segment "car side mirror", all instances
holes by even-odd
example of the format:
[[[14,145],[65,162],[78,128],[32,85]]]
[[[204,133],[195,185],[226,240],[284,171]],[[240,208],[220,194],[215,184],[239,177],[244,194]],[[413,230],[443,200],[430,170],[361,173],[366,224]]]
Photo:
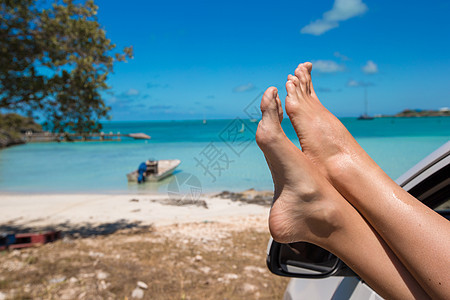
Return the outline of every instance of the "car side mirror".
[[[307,278],[323,278],[331,276],[358,276],[349,268],[337,257],[328,251],[311,243],[303,242],[299,242],[287,244],[282,244],[271,239],[268,246],[267,265],[270,271],[277,275],[290,277]]]

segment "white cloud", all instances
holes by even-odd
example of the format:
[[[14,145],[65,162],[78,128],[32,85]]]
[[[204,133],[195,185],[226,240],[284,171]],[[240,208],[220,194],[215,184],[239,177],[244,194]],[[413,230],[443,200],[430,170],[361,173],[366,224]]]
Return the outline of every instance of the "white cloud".
[[[318,61],[313,61],[313,70],[322,73],[330,73],[341,72],[345,70],[345,67],[331,60],[316,60]]]
[[[347,86],[352,87],[356,87],[361,85],[358,84],[360,83],[355,80],[349,80],[347,84]]]
[[[368,60],[370,61],[367,61],[366,66],[365,64],[362,68],[362,71],[367,74],[373,74],[378,73],[378,67],[372,60]]]
[[[131,88],[126,92],[127,97],[128,96],[134,96],[139,95],[139,91],[135,89]]]
[[[334,56],[341,59],[341,60],[345,61],[349,61],[351,59],[348,56],[344,55],[341,53],[336,51],[335,53],[334,51]]]
[[[113,95],[110,99],[109,97],[109,103],[116,103],[118,100],[118,98],[114,96]]]
[[[370,82],[358,81],[351,79],[347,82],[347,86],[352,87],[362,87],[373,86],[374,84]]]
[[[234,88],[233,87],[233,92],[244,92],[249,91],[255,89],[255,86],[251,83],[246,84],[240,85]]]
[[[368,9],[366,5],[360,0],[335,0],[332,10],[328,11],[324,13],[324,19],[331,21],[344,21],[353,17],[364,14]]]
[[[357,16],[364,14],[368,9],[367,5],[362,2],[362,0],[335,0],[334,4],[332,9],[324,13],[322,18],[312,22],[306,26],[301,29],[301,33],[304,34],[320,35],[334,28],[338,27],[340,21],[344,21]]]
[[[303,34],[310,34],[318,36],[330,30],[339,26],[338,22],[332,22],[321,19],[320,19],[310,23],[310,24],[302,28],[300,32]]]

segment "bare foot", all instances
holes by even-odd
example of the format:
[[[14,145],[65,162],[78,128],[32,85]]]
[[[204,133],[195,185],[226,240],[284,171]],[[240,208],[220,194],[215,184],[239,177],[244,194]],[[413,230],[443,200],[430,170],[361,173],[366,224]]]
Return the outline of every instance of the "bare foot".
[[[334,183],[350,164],[356,163],[354,160],[362,160],[366,159],[369,163],[373,162],[348,131],[342,123],[321,104],[314,90],[311,78],[312,63],[308,62],[299,65],[295,71],[295,76],[289,74],[286,89],[288,94],[286,98],[286,110],[297,134],[304,154],[315,164],[330,181]]]
[[[256,139],[259,146],[264,153],[273,177],[275,189],[275,195],[269,218],[269,227],[274,240],[285,243],[299,241],[315,242],[319,238],[326,238],[339,228],[341,215],[338,210],[339,203],[346,201],[317,170],[316,166],[309,161],[301,151],[285,135],[280,124],[282,117],[282,107],[275,87],[269,87],[263,95],[261,104],[262,118],[257,128]]]
[[[256,141],[264,154],[272,174],[275,188],[274,200],[269,217],[269,227],[272,237],[277,241],[284,243],[300,241],[310,242],[327,249],[339,257],[356,272],[373,288],[383,297],[391,299],[407,299],[411,298],[426,299],[427,296],[386,244],[359,214],[328,181],[302,151],[293,144],[286,136],[281,127],[282,112],[281,103],[275,87],[269,87],[264,94],[261,103],[262,118],[257,128]]]
[[[314,91],[311,80],[312,63],[304,63],[299,65],[295,71],[295,76],[289,75],[287,84],[286,111],[289,116],[300,141],[303,152],[332,184],[364,217],[380,235],[419,283],[433,298],[449,298],[450,290],[450,285],[443,285],[444,278],[448,277],[448,264],[442,262],[448,262],[448,247],[449,243],[442,239],[450,230],[448,221],[441,217],[398,186],[370,157],[360,146],[339,120],[330,113],[319,101]]]

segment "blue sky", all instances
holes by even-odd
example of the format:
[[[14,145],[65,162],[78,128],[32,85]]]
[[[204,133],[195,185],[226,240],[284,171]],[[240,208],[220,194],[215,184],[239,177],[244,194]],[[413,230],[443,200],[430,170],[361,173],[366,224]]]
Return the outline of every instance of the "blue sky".
[[[99,20],[107,32],[107,36],[120,48],[133,44],[135,57],[127,63],[118,63],[108,81],[112,88],[105,98],[112,107],[113,120],[160,120],[245,117],[244,109],[254,98],[271,85],[278,86],[282,100],[286,95],[284,85],[287,75],[293,72],[299,62],[313,61],[313,81],[318,95],[323,104],[339,117],[356,116],[363,112],[364,85],[368,88],[369,114],[393,114],[406,108],[436,109],[450,105],[450,0],[424,1],[348,0],[298,1],[138,1],[97,0]]]

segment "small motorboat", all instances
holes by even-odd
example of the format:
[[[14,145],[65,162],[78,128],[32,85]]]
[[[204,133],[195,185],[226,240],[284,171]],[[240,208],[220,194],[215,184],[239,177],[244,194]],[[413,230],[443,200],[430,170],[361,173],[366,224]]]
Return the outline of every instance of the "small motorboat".
[[[177,167],[182,161],[176,159],[174,160],[160,160],[151,162],[147,161],[147,163],[152,163],[147,170],[143,175],[144,177],[144,181],[158,181],[170,176]],[[139,175],[139,170],[136,170],[127,174],[127,178],[129,182],[137,182]]]

